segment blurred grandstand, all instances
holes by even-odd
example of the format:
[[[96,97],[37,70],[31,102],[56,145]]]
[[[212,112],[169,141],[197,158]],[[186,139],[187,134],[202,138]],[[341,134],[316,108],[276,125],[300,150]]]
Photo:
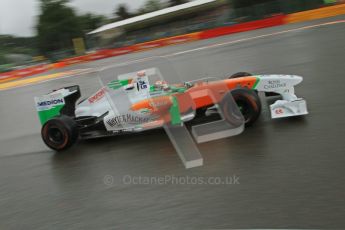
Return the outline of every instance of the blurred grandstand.
[[[171,6],[162,4],[163,9],[147,13],[137,13],[131,14],[132,17],[107,24],[95,29],[99,26],[110,21],[115,21],[101,15],[97,16],[87,15],[71,18],[70,21],[75,22],[79,17],[83,26],[77,30],[76,24],[73,28],[59,25],[59,21],[53,20],[59,27],[55,30],[43,29],[40,31],[59,34],[59,37],[52,34],[42,36],[52,38],[52,41],[45,41],[39,40],[40,35],[30,38],[18,38],[6,35],[0,35],[0,73],[24,67],[63,59],[85,54],[85,51],[91,53],[96,50],[116,48],[130,46],[136,44],[169,37],[201,31],[214,28],[256,20],[268,18],[281,14],[289,14],[336,4],[344,3],[345,0],[193,0],[183,4]],[[38,48],[44,46],[55,48],[44,52]],[[55,16],[63,18],[67,25],[70,25],[63,14]],[[62,0],[60,4],[64,9],[68,8]],[[52,0],[41,0],[42,3],[47,2],[56,3]],[[54,7],[52,11],[57,12]],[[49,24],[43,20],[44,24]],[[65,31],[60,31],[60,29],[65,29]],[[54,29],[56,25],[52,25]],[[60,40],[64,38],[63,42]],[[49,60],[45,59],[46,56]]]
[[[167,8],[105,25],[89,33],[87,40],[88,47],[92,49],[107,48],[115,48],[127,46],[168,37],[180,35],[228,25],[271,17],[275,15],[283,13],[288,14],[318,8],[326,5],[339,3],[341,1],[331,0],[235,0],[196,0],[184,4]]]

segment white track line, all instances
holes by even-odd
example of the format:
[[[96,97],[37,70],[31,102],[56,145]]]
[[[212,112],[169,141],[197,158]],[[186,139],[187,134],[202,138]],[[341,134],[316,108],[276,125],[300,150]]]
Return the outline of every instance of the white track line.
[[[345,20],[338,20],[340,21],[336,21],[325,23],[319,24],[292,29],[276,32],[257,36],[231,41],[220,43],[210,45],[193,49],[188,50],[174,53],[163,56],[159,56],[162,57],[170,57],[198,51],[214,48],[228,45],[247,41],[263,38],[279,35],[287,33],[293,32],[310,29],[324,26],[337,24],[344,23],[345,23]]]
[[[310,29],[325,26],[343,23],[345,23],[345,20],[337,20],[339,21],[335,21],[307,26],[297,28],[293,29],[285,30],[277,32],[261,35],[236,40],[220,43],[204,46],[197,48],[182,51],[169,54],[165,55],[155,56],[139,59],[134,60],[107,66],[102,67],[101,70],[105,70],[111,68],[123,66],[140,62],[142,62],[155,59],[172,57],[189,53],[205,50],[233,44],[249,41],[263,38],[275,36],[287,33],[293,32]]]
[[[345,23],[345,20],[338,20],[335,21],[324,23],[301,27],[293,29],[285,30],[277,32],[266,34],[245,38],[226,42],[218,43],[197,48],[182,51],[164,55],[159,56],[155,56],[138,59],[124,62],[115,64],[116,65],[110,65],[99,68],[90,68],[85,72],[74,75],[70,75],[53,79],[51,79],[40,82],[34,83],[36,84],[45,83],[43,82],[53,81],[66,78],[80,76],[87,73],[96,72],[100,72],[112,68],[119,67],[142,62],[152,60],[159,60],[159,58],[165,58],[177,56],[199,51],[225,46],[238,43],[259,39],[264,38],[275,36],[288,33],[293,32],[311,29],[325,26],[338,24]],[[19,86],[13,88],[3,89],[4,90],[8,90],[23,87],[30,86],[30,84],[27,85]]]

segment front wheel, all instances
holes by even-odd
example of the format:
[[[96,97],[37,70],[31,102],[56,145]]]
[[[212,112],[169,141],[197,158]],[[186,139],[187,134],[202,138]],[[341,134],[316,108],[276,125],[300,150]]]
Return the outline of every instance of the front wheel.
[[[252,125],[259,117],[261,112],[261,103],[260,99],[256,93],[255,91],[245,88],[238,88],[231,91],[231,94],[238,107],[244,118],[245,124],[247,127]]]
[[[73,145],[77,140],[79,135],[78,132],[78,128],[76,122],[71,118],[67,116],[59,116],[47,121],[43,126],[41,130],[41,135],[44,142],[48,147],[52,149],[57,151],[61,151],[67,149]]]
[[[240,78],[241,77],[254,76],[250,73],[246,72],[239,72],[237,73],[236,73],[230,76],[228,79]]]

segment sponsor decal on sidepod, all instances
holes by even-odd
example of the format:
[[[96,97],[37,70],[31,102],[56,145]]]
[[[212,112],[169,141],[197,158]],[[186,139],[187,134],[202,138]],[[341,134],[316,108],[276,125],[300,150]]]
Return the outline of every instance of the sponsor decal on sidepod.
[[[116,116],[106,121],[108,125],[112,127],[117,126],[124,124],[140,124],[149,122],[152,119],[148,117],[141,117],[130,114],[125,114],[127,115],[122,115]]]
[[[88,99],[88,100],[91,104],[96,102],[103,98],[105,95],[106,91],[107,91],[105,87],[104,87]]]

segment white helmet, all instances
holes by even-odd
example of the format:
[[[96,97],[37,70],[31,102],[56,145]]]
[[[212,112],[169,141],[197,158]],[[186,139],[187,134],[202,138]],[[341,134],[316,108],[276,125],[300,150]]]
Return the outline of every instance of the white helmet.
[[[167,82],[162,80],[157,80],[159,81],[156,81],[154,85],[155,89],[162,90],[168,90],[169,88],[169,86]]]

